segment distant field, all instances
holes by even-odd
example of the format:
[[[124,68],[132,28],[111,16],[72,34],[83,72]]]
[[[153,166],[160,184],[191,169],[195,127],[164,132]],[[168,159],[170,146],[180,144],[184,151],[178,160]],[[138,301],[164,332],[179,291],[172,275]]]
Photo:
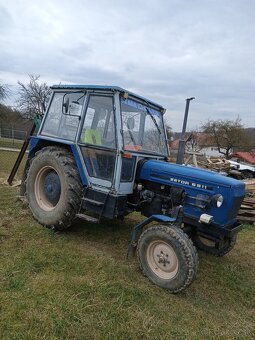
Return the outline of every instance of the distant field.
[[[0,185],[0,256],[1,260],[0,271],[0,339],[7,339],[217,339],[253,339],[255,332],[255,316],[254,312],[255,300],[255,228],[247,225],[239,235],[237,244],[233,251],[223,258],[218,258],[199,252],[200,266],[196,280],[190,288],[178,295],[172,295],[153,285],[141,274],[136,257],[128,263],[125,258],[129,238],[132,227],[139,219],[139,215],[132,215],[123,222],[104,222],[98,225],[77,221],[73,228],[63,233],[57,233],[41,226],[32,218],[28,209],[14,197],[18,194],[18,189]]]

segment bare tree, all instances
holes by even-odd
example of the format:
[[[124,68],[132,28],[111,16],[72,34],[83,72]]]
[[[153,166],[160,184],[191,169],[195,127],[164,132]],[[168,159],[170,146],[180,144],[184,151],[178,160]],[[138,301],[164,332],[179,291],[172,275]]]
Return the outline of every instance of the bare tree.
[[[40,76],[29,75],[30,80],[28,84],[24,84],[18,80],[19,89],[18,94],[18,98],[16,102],[17,103],[17,107],[20,111],[23,117],[30,119],[34,118],[34,117],[39,115],[43,115],[50,96],[51,90],[46,83],[40,83],[39,80]]]
[[[165,125],[166,133],[168,141],[171,141],[173,137],[173,132],[172,128],[169,124],[165,122]]]
[[[192,130],[187,133],[187,137],[185,143],[185,147],[186,151],[191,152],[198,152],[202,150],[203,146],[201,135],[201,133],[195,130]]]
[[[9,95],[9,89],[8,85],[4,84],[1,84],[0,82],[0,102],[1,102],[6,99]]]
[[[239,117],[235,120],[215,120],[217,121],[210,120],[202,125],[202,131],[208,135],[207,141],[208,145],[215,145],[218,149],[219,153],[223,154],[228,160],[230,154],[233,150],[235,148],[246,150],[250,148],[251,146],[249,138],[246,136],[244,128]]]

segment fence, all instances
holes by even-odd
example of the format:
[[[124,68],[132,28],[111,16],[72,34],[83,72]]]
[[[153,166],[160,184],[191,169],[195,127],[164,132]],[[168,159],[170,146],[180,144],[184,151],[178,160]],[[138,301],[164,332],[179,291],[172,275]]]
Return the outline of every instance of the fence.
[[[19,152],[22,146],[24,140],[26,136],[26,131],[17,130],[6,128],[0,128],[0,178],[6,180],[18,156],[18,152]],[[22,174],[27,156],[25,156],[21,164],[16,177],[20,179]]]
[[[0,138],[7,138],[11,139],[24,140],[25,136],[26,136],[27,132],[22,130],[18,130],[10,128],[6,128],[0,127]]]

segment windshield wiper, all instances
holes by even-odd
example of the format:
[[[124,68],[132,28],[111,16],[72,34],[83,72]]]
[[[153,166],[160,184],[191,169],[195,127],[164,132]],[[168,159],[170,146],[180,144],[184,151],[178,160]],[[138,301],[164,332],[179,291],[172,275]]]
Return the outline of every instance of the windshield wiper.
[[[159,133],[160,135],[161,133],[161,131],[157,122],[153,115],[149,110],[150,109],[146,108],[147,113],[149,114],[151,118]]]

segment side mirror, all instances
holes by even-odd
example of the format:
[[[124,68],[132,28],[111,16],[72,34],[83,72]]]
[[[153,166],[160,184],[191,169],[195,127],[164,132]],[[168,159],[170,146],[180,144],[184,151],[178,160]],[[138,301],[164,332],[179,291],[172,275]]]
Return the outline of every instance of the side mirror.
[[[69,97],[65,95],[64,95],[62,107],[62,111],[66,114],[68,113],[69,105]]]
[[[69,106],[69,115],[72,116],[76,116],[80,117],[81,116],[82,106],[78,101],[72,101]]]

